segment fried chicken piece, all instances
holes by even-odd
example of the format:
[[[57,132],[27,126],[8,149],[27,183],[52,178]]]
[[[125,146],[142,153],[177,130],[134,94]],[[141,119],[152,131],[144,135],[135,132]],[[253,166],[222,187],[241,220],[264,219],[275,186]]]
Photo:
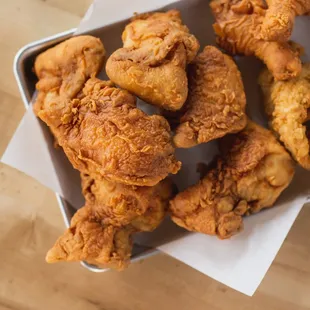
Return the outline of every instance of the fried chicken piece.
[[[181,118],[181,124],[177,127],[174,142],[177,147],[187,148],[219,138],[229,133],[235,133],[243,129],[246,125],[247,121],[245,111],[246,100],[241,75],[236,65],[232,59],[213,46],[207,46],[202,53],[198,55],[194,62],[189,67],[189,94],[187,102],[185,106],[186,112]]]
[[[95,217],[90,207],[86,205],[82,208],[78,210],[72,219],[70,227],[56,242],[52,249],[47,253],[46,260],[49,264],[61,261],[79,261],[83,260],[94,265],[105,268],[111,268],[119,270],[126,268],[129,263],[132,249],[132,245],[131,234],[135,231],[131,226],[119,227],[115,227],[111,225],[104,225],[101,220]]]
[[[287,42],[267,41],[259,38],[266,11],[266,7],[263,0],[213,0],[210,5],[216,20],[214,27],[217,37],[217,43],[223,48],[233,55],[238,54],[243,54],[247,56],[254,55],[264,62],[277,80],[286,80],[298,76],[301,71],[301,62],[298,53]]]
[[[141,187],[125,185],[117,183],[110,182],[99,176],[81,174],[82,182],[82,191],[85,197],[87,205],[91,206],[94,216],[101,219],[101,223],[105,225],[124,226],[130,224],[138,231],[152,231],[160,224],[164,217],[170,200],[173,196],[174,192],[174,186],[169,177],[152,187]]]
[[[172,182],[168,179],[162,181],[154,187],[143,187],[129,186],[110,182],[105,180],[100,176],[92,176],[81,173],[82,183],[82,190],[86,200],[86,205],[82,208],[78,210],[71,220],[70,228],[58,239],[53,247],[48,253],[46,258],[47,262],[52,263],[62,261],[78,261],[83,260],[98,267],[109,268],[120,270],[126,268],[129,263],[132,249],[132,234],[141,231],[152,231],[160,224],[164,217],[170,200],[174,193],[174,188]]]
[[[310,13],[310,0],[267,0],[268,5],[268,9],[262,26],[262,36],[265,40],[274,41],[288,41],[291,35],[293,30],[295,17],[303,15]]]
[[[35,72],[39,80],[36,86],[38,92],[38,96],[34,105],[34,110],[36,114],[45,109],[49,109],[52,102],[55,101],[54,104],[62,104],[67,100],[74,99],[83,88],[85,83],[89,78],[97,75],[102,68],[105,55],[105,49],[100,39],[90,36],[78,36],[69,39],[42,53],[36,58],[35,65]]]
[[[310,138],[309,134],[310,126],[309,122],[310,118],[310,63],[304,65],[300,76],[292,80],[283,82],[275,81],[267,69],[262,72],[259,78],[259,84],[261,85],[265,98],[265,109],[268,116],[270,126],[276,133],[297,162],[306,169],[310,171]]]
[[[222,156],[217,160],[216,165],[199,183],[178,194],[170,203],[170,208],[172,219],[176,224],[189,230],[217,236],[223,239],[228,238],[242,230],[243,223],[242,216],[258,212],[262,209],[271,207],[281,193],[290,183],[294,174],[294,164],[286,150],[279,144],[271,132],[250,121],[246,128],[238,134],[227,136],[221,140]]]
[[[114,52],[108,60],[106,66],[107,75],[114,83],[136,95],[148,103],[170,110],[176,110],[180,109],[186,100],[188,91],[187,82],[187,78],[185,70],[187,64],[193,60],[197,53],[199,48],[199,44],[196,38],[190,34],[188,29],[182,22],[180,12],[176,10],[171,10],[165,13],[160,13],[144,14],[136,16],[126,27],[122,35],[123,47]]]
[[[62,101],[62,97],[51,101],[47,95],[45,99],[45,108],[39,111],[38,115],[52,130],[60,146],[62,146],[67,156],[75,168],[81,172],[88,174],[100,174],[110,181],[131,185],[148,186],[155,185],[170,173],[176,173],[180,168],[181,163],[174,158],[174,149],[171,142],[170,128],[168,122],[161,116],[149,116],[140,110],[136,108],[135,97],[123,90],[114,87],[111,83],[92,78],[87,81],[80,99]]]

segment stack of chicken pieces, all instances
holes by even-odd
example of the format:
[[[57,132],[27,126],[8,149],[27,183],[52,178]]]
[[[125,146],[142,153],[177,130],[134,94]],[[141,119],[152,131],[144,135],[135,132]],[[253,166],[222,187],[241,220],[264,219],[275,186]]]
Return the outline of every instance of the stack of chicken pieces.
[[[290,183],[295,172],[295,164],[289,153],[305,168],[310,169],[309,142],[306,122],[309,118],[310,94],[310,66],[300,64],[300,46],[288,42],[295,16],[310,12],[309,1],[278,0],[268,1],[269,7],[263,0],[212,0],[210,5],[216,20],[214,28],[219,46],[231,54],[257,55],[267,66],[259,80],[266,98],[266,110],[273,132],[263,128],[249,119],[246,114],[246,99],[241,75],[233,59],[215,46],[206,46],[198,56],[199,43],[182,22],[180,14],[177,10],[135,16],[126,27],[122,35],[123,47],[114,52],[106,62],[106,71],[111,81],[103,81],[96,78],[104,65],[105,51],[102,41],[91,36],[78,36],[67,40],[39,55],[35,63],[38,95],[34,107],[35,114],[48,125],[58,145],[62,148],[75,169],[80,170],[85,204],[73,217],[70,228],[60,237],[47,255],[47,262],[86,260],[90,264],[122,270],[129,264],[132,248],[133,233],[152,231],[159,225],[168,211],[175,223],[189,230],[228,238],[240,231],[243,225],[243,217],[273,206],[277,198]],[[199,183],[176,195],[175,187],[167,175],[176,173],[182,168],[174,153],[176,148],[190,148],[219,138],[220,154],[206,170]],[[136,108],[136,96],[157,107],[160,115],[149,115]]]

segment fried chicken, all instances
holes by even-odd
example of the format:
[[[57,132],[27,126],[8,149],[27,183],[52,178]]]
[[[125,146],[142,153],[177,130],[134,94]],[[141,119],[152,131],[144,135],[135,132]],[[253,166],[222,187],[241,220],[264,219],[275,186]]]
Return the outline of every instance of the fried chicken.
[[[262,26],[266,12],[266,7],[263,0],[212,0],[210,5],[216,20],[214,27],[217,37],[217,43],[223,48],[233,55],[237,54],[254,55],[264,62],[277,80],[286,80],[298,76],[301,71],[301,62],[298,53],[286,42],[269,41],[259,38],[261,32]]]
[[[153,186],[163,179],[170,173],[176,173],[180,168],[180,163],[174,158],[174,149],[171,143],[170,128],[168,122],[161,116],[149,116],[140,110],[136,108],[135,98],[126,91],[113,87],[112,82],[104,82],[92,77],[86,83],[82,93],[76,98],[71,100],[62,95],[62,84],[46,92],[43,103],[39,100],[36,104],[37,115],[50,127],[58,142],[75,168],[86,174],[98,173],[111,181],[132,185]],[[45,77],[43,77],[43,82],[38,84],[39,96]],[[42,63],[36,67],[45,68]],[[44,60],[40,57],[39,62]]]
[[[172,219],[175,223],[189,230],[217,236],[223,239],[228,238],[240,231],[243,225],[242,216],[258,212],[262,209],[271,207],[281,193],[290,183],[294,174],[294,164],[286,150],[279,144],[271,132],[250,121],[246,128],[238,134],[227,136],[221,140],[222,156],[217,160],[216,165],[200,182],[177,195],[170,203],[170,208]]]
[[[43,53],[36,59],[35,70],[39,80],[37,84],[38,94],[34,109],[36,113],[50,128],[58,142],[75,168],[84,173],[89,174],[98,173],[111,181],[130,185],[153,186],[163,179],[170,173],[176,173],[180,168],[180,163],[174,158],[174,149],[171,142],[170,129],[168,122],[161,116],[149,116],[140,110],[136,108],[136,98],[126,91],[113,87],[113,83],[100,81],[94,77],[100,70],[104,54],[102,43],[96,38],[83,36],[70,39]]]
[[[266,70],[261,73],[259,80],[261,86],[265,97],[265,109],[269,119],[270,126],[276,133],[297,162],[306,169],[310,170],[310,134],[309,136],[310,128],[309,124],[310,116],[310,63],[303,65],[302,73],[299,77],[292,80],[283,82],[275,81],[270,73]]]
[[[213,46],[207,46],[202,53],[198,55],[194,62],[189,67],[189,95],[185,106],[186,112],[180,119],[181,123],[177,128],[174,142],[177,147],[187,148],[219,138],[229,133],[235,133],[243,129],[246,125],[247,121],[245,111],[246,100],[241,75],[236,65],[232,59]]]
[[[82,208],[78,210],[72,219],[70,228],[58,239],[53,247],[47,254],[46,261],[52,263],[63,261],[79,261],[83,260],[98,267],[111,268],[119,270],[126,268],[129,263],[132,249],[132,245],[131,234],[135,231],[131,226],[119,227],[103,224],[100,219],[95,217],[90,207],[86,205]]]
[[[291,35],[293,30],[295,17],[303,15],[310,13],[310,0],[267,0],[268,5],[268,9],[262,26],[262,36],[265,40],[274,41],[288,41]]]
[[[105,50],[103,45],[99,39],[91,36],[78,36],[67,40],[42,53],[36,58],[35,65],[35,72],[39,80],[36,86],[38,91],[38,95],[34,106],[34,110],[37,115],[42,110],[48,110],[52,108],[54,114],[57,109],[53,105],[61,105],[59,109],[63,107],[67,100],[75,98],[82,90],[86,81],[91,77],[96,76],[102,68],[105,55]]]
[[[162,181],[154,187],[140,187],[124,185],[110,182],[105,180],[100,175],[92,176],[81,173],[82,183],[82,190],[86,200],[86,205],[82,208],[78,210],[71,220],[70,228],[58,239],[53,247],[48,253],[46,258],[47,262],[52,263],[62,261],[78,261],[83,260],[99,267],[110,268],[121,270],[127,267],[130,259],[132,248],[131,234],[142,231],[152,231],[160,224],[164,217],[170,200],[174,193],[174,188],[172,182],[168,179]]]
[[[82,100],[74,99],[68,109],[63,111],[62,122],[63,126],[58,127],[59,132],[58,141],[75,167],[80,171],[90,174],[94,172],[100,174],[110,181],[131,185],[146,186],[153,186],[165,178],[170,173],[177,173],[181,165],[174,156],[174,148],[171,142],[171,136],[169,124],[163,117],[156,115],[150,116],[136,108],[135,98],[126,91],[114,87],[109,83],[96,79],[89,79],[83,91],[85,96]],[[48,122],[49,115],[40,113],[40,117]]]
[[[174,186],[170,179],[166,179],[152,187],[141,187],[125,185],[117,183],[113,183],[106,180],[98,175],[92,176],[81,173],[82,183],[82,191],[85,197],[87,205],[90,205],[95,217],[101,219],[101,223],[105,225],[124,226],[130,224],[138,231],[152,231],[160,224],[164,217],[170,200],[173,196],[174,192]]]
[[[180,12],[176,10],[171,10],[165,13],[155,13],[138,15],[127,25],[122,35],[123,47],[114,52],[108,60],[106,67],[107,74],[114,83],[136,95],[148,103],[170,110],[177,110],[181,108],[187,97],[188,92],[186,72],[186,65],[192,61],[198,52],[199,44],[196,38],[190,34],[188,29],[182,22]]]
[[[39,80],[37,84],[38,95],[34,108],[36,114],[49,126],[57,141],[75,168],[82,172],[83,190],[86,200],[85,206],[76,213],[72,219],[70,228],[57,241],[53,248],[48,252],[46,260],[50,262],[83,260],[100,267],[123,269],[129,264],[132,247],[131,234],[141,231],[152,231],[160,224],[165,215],[169,200],[174,192],[173,184],[168,180],[163,180],[170,172],[175,173],[181,168],[174,156],[174,149],[171,142],[169,123],[162,116],[149,116],[136,107],[136,98],[126,91],[114,87],[112,82],[99,80],[94,78],[101,68],[105,52],[102,44],[98,39],[88,36],[81,36],[66,41],[38,56],[35,65],[35,70]],[[142,185],[146,187],[138,187],[133,185]]]

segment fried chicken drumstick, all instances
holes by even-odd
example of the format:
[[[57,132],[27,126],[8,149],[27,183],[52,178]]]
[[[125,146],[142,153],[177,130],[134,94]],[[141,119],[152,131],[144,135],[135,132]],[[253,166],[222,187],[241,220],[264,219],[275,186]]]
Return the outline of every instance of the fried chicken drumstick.
[[[279,144],[271,132],[250,121],[246,128],[238,134],[227,136],[221,140],[222,156],[216,161],[216,167],[208,172],[206,176],[197,184],[178,194],[170,203],[170,210],[173,222],[189,230],[217,236],[223,239],[228,238],[240,231],[243,225],[242,217],[259,211],[264,208],[271,207],[281,193],[290,183],[294,174],[294,164],[286,150]]]
[[[37,85],[39,93],[34,109],[37,115],[48,125],[74,167],[81,172],[88,174],[100,174],[108,180],[130,185],[149,186],[155,185],[170,173],[176,173],[180,168],[180,163],[174,158],[174,148],[172,144],[169,124],[162,116],[149,116],[137,108],[135,97],[123,90],[114,87],[112,83],[98,80],[94,76],[98,71],[102,62],[104,51],[101,43],[91,37],[92,43],[98,45],[92,49],[86,46],[82,36],[69,40],[49,50],[38,57],[35,64],[35,71],[40,80]]]
[[[298,76],[301,71],[301,62],[297,51],[294,51],[292,47],[287,42],[267,41],[260,37],[262,26],[266,12],[266,7],[263,0],[211,0],[210,5],[216,20],[214,27],[217,37],[217,43],[223,48],[233,55],[237,54],[254,55],[264,62],[277,80],[286,80]]]
[[[268,5],[268,9],[262,26],[262,36],[265,40],[274,41],[288,41],[291,35],[293,30],[295,17],[303,15],[310,13],[310,0],[266,0]]]
[[[180,119],[180,124],[176,129],[176,134],[174,138],[174,144],[178,147],[187,148],[219,138],[229,133],[235,133],[243,129],[246,125],[246,117],[245,110],[246,100],[241,75],[236,65],[232,59],[213,46],[207,46],[202,53],[198,55],[193,63],[189,65],[189,95],[185,107],[186,112]]]
[[[259,80],[261,86],[265,97],[265,109],[268,116],[270,126],[276,133],[297,162],[304,168],[310,170],[310,126],[309,122],[310,118],[310,63],[303,65],[302,73],[298,78],[288,81],[275,81],[271,74],[265,69],[261,74]]]
[[[190,34],[188,29],[182,22],[180,12],[176,10],[172,10],[165,13],[156,13],[139,15],[133,18],[131,22],[126,27],[122,35],[123,47],[114,52],[108,60],[106,67],[107,74],[114,83],[127,90],[149,103],[170,110],[177,110],[181,108],[187,97],[188,89],[187,85],[186,68],[187,64],[193,60],[197,53],[199,48],[199,44],[196,38]]]

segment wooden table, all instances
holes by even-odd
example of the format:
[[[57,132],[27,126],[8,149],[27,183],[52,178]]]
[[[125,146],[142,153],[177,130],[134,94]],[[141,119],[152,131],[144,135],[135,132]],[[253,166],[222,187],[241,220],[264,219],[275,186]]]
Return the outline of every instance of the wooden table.
[[[78,263],[47,265],[44,260],[45,253],[64,229],[63,222],[53,193],[29,177],[9,167],[0,164],[0,309],[77,310],[109,309],[132,310],[145,309],[174,309],[255,310],[259,309],[300,310],[310,309],[310,208],[304,208],[289,235],[275,261],[254,297],[250,298],[232,290],[185,265],[165,255],[158,255],[133,265],[123,273],[111,272],[103,274],[94,274],[81,267]],[[12,67],[13,58],[18,49],[28,42],[77,26],[91,1],[87,0],[11,0],[2,2],[0,13],[0,55],[1,63],[0,86],[0,155],[4,152],[5,148],[24,113],[24,108],[13,76]]]

